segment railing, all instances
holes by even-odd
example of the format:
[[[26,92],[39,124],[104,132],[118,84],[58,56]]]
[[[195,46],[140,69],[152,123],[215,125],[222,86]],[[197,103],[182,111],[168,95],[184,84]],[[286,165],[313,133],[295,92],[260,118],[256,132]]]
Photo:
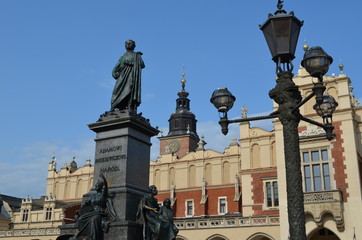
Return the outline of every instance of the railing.
[[[31,236],[46,236],[59,235],[60,233],[60,229],[56,227],[52,228],[47,228],[27,229],[17,229],[2,231],[0,231],[0,238],[12,237]]]
[[[342,202],[342,196],[340,190],[331,190],[329,191],[312,192],[308,192],[304,193],[304,202],[305,204],[314,203],[334,202]]]
[[[250,217],[243,217],[225,216],[221,216],[217,218],[201,219],[196,219],[194,218],[178,220],[177,219],[174,221],[176,226],[180,229],[196,229],[217,228],[243,227],[254,226],[264,226],[279,225],[279,216],[272,216]]]

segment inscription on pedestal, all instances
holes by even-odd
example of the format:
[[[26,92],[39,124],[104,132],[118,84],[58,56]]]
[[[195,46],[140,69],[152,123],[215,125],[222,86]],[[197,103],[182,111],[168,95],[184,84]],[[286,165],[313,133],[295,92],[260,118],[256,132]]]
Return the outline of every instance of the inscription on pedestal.
[[[120,146],[112,146],[102,147],[100,146],[98,152],[97,150],[95,162],[96,163],[111,162],[121,160],[123,160],[127,158],[127,155],[121,150],[123,150],[123,146],[119,145]]]
[[[126,159],[127,158],[126,154],[122,154],[122,155],[113,156],[109,157],[99,158],[95,159],[95,163],[110,162],[120,160]]]
[[[108,172],[119,172],[120,170],[121,169],[117,166],[112,166],[108,167],[104,167],[99,170],[103,173]]]
[[[110,186],[117,186],[124,185],[122,176],[125,176],[125,163],[127,160],[127,144],[120,138],[111,138],[113,139],[108,139],[97,142],[96,146],[95,163],[95,176],[98,176],[99,173],[103,173],[106,176]]]

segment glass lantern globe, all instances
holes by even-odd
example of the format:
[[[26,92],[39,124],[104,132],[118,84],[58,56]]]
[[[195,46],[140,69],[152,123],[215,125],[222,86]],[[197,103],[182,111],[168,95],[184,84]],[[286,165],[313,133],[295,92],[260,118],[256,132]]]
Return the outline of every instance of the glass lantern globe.
[[[215,107],[219,112],[226,113],[232,108],[234,103],[236,99],[227,88],[223,87],[224,88],[219,88],[214,91],[210,99],[210,101]]]
[[[323,95],[323,101],[321,104],[317,103],[313,106],[314,110],[318,113],[317,114],[323,118],[325,124],[331,124],[332,120],[332,115],[338,105],[338,104],[333,97],[327,94]]]
[[[333,58],[326,53],[321,47],[317,46],[311,48],[305,53],[302,61],[301,64],[312,77],[316,77],[320,78],[324,75],[326,74],[329,69],[330,64],[333,62]]]

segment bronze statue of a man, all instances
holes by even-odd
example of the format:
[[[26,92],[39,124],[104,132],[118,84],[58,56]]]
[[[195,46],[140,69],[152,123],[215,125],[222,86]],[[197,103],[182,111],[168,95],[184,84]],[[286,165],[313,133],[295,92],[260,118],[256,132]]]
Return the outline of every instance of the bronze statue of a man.
[[[136,45],[133,40],[127,40],[125,43],[126,52],[119,60],[112,71],[112,75],[117,81],[114,88],[111,101],[111,110],[117,109],[121,110],[126,109],[136,112],[137,108],[141,102],[141,71],[145,66],[141,56],[143,54],[140,52],[134,52]]]

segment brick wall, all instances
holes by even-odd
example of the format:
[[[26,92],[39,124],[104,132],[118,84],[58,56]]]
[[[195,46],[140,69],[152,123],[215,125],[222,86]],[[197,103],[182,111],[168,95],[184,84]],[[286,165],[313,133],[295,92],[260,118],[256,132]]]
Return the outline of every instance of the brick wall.
[[[190,189],[186,191],[182,190],[178,192],[176,190],[175,195],[176,201],[173,207],[175,217],[185,217],[186,209],[186,200],[193,200],[194,204],[194,216],[214,215],[218,215],[218,201],[219,197],[226,197],[227,201],[227,213],[233,213],[240,212],[241,208],[240,201],[234,202],[234,198],[235,192],[233,184],[227,186],[215,186],[208,188],[206,192],[208,196],[207,200],[205,204],[200,204],[202,197],[202,192],[201,188],[194,189]],[[170,197],[170,192],[165,192],[167,193],[162,193],[156,196],[159,202],[163,202],[163,200]]]
[[[279,214],[279,210],[263,210],[264,198],[265,191],[263,181],[263,179],[270,177],[277,177],[277,172],[276,168],[264,168],[262,169],[256,169],[259,171],[256,173],[251,173],[253,187],[252,188],[252,196],[253,204],[257,204],[252,207],[252,208],[254,212],[254,216],[272,215],[276,215]],[[276,170],[274,171],[269,171],[271,170]],[[262,171],[264,170],[265,172]]]
[[[336,188],[342,191],[343,199],[346,203],[348,196],[349,198],[349,194],[347,191],[348,187],[348,183],[346,183],[347,175],[345,171],[346,167],[345,162],[346,160],[344,154],[345,150],[343,146],[344,142],[342,137],[343,133],[343,132],[340,127],[341,126],[341,122],[337,122],[333,123],[333,125],[335,127],[334,131],[336,135],[336,138],[331,143],[333,147],[331,148],[332,156],[334,159],[333,165],[334,169],[334,176],[333,176],[336,183]]]

